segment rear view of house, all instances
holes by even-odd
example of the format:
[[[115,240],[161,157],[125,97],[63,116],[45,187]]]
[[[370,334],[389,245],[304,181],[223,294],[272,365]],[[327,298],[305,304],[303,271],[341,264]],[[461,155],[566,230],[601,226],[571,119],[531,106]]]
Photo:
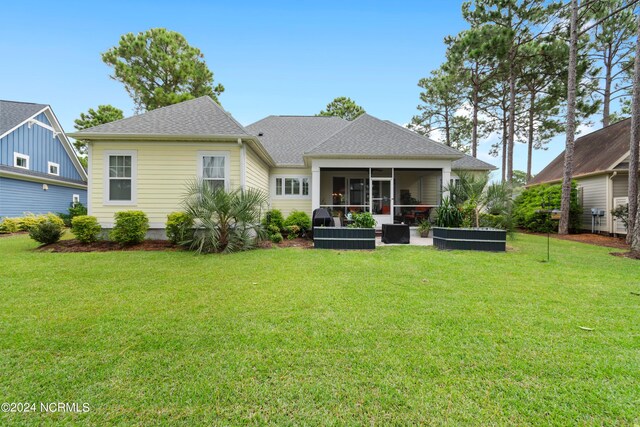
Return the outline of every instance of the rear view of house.
[[[0,217],[22,216],[26,212],[34,213],[65,212],[74,201],[86,204],[87,176],[77,157],[75,152],[52,111],[48,105],[0,100]]]

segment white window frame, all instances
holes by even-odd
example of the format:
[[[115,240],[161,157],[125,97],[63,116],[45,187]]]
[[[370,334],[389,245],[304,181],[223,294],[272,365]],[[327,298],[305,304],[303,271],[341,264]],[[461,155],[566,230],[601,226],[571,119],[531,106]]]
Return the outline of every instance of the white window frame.
[[[60,176],[60,165],[57,163],[48,161],[47,170],[48,174],[56,176]],[[56,173],[51,172],[51,168],[52,166],[56,168]]]
[[[30,167],[30,156],[18,152],[14,152],[14,159],[13,166],[19,168],[28,170]],[[20,166],[17,163],[18,158],[22,158],[26,160],[26,167]]]
[[[199,180],[203,180],[204,157],[224,157],[224,185],[225,191],[230,191],[230,152],[226,151],[198,151],[197,171],[196,175]]]
[[[73,194],[72,197],[72,202],[73,204],[80,203],[80,195],[78,194]]]
[[[273,198],[280,199],[310,199],[312,191],[311,179],[311,175],[273,175],[271,181],[271,193]],[[285,179],[298,179],[300,182],[300,189],[298,194],[285,194]],[[282,178],[282,194],[278,195],[276,191],[277,189],[277,180]],[[304,185],[302,181],[306,179],[308,183],[308,194],[304,195],[303,192]]]
[[[135,206],[137,203],[137,150],[106,150],[104,153],[104,162],[103,191],[104,195],[103,200],[103,205],[120,206]],[[110,200],[110,190],[109,161],[111,156],[131,156],[131,200]]]

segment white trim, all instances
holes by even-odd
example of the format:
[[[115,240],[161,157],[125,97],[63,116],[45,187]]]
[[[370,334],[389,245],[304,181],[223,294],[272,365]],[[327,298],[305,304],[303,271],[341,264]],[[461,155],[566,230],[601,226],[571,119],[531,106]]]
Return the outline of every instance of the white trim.
[[[203,161],[204,157],[225,157],[224,166],[224,175],[225,173],[224,182],[225,190],[228,191],[230,190],[230,151],[198,151],[197,154],[198,158],[196,164],[197,162],[197,168],[196,175],[200,181],[203,179],[203,174],[202,174],[204,163]]]
[[[73,194],[72,197],[72,203],[79,203],[81,202],[80,195],[78,194]]]
[[[617,160],[610,166],[606,169],[610,170],[613,170],[628,157],[630,157],[630,150],[628,150],[624,155]]]
[[[93,168],[91,164],[92,160],[92,143],[88,141],[87,146],[87,166],[88,170],[87,193],[87,214],[92,216],[92,203],[91,199],[92,193],[91,188],[93,184]]]
[[[53,111],[48,105],[43,111],[53,126],[54,130],[54,137],[59,136],[59,140],[62,144],[80,176],[83,181],[87,181],[88,177],[86,172],[79,161],[77,154],[72,144],[63,129]]]
[[[17,168],[28,170],[29,170],[30,166],[30,156],[28,155],[13,151],[13,166]],[[19,166],[17,163],[18,158],[21,158],[26,160],[26,167],[24,166]]]
[[[28,128],[30,129],[33,125],[37,125],[43,128],[52,132],[53,134],[53,138],[57,137],[56,136],[56,132],[54,128],[34,118],[32,118],[28,120]]]
[[[287,200],[307,200],[312,198],[312,186],[313,188],[312,180],[313,182],[312,176],[308,175],[290,174],[276,174],[270,176],[270,188],[272,196],[272,199]],[[282,186],[283,194],[279,195],[277,194],[276,179],[300,179],[300,194],[284,194],[284,180]],[[308,180],[308,195],[303,195],[303,182],[304,178]]]
[[[104,167],[103,174],[103,205],[114,206],[135,206],[137,203],[137,150],[104,150],[104,159],[103,163]],[[110,187],[109,183],[110,179],[109,174],[109,161],[111,156],[131,156],[131,200],[109,200],[110,196],[109,191]]]
[[[60,166],[59,164],[54,162],[48,161],[47,166],[47,173],[51,175],[58,176],[60,176]],[[54,166],[56,169],[56,173],[52,173],[51,171],[51,167]]]

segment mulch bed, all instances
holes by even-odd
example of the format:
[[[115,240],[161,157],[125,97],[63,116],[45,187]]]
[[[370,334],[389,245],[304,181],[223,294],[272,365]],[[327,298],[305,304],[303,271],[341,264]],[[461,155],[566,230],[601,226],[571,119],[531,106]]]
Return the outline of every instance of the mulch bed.
[[[28,232],[24,231],[19,231],[21,232],[11,233],[0,233],[0,238],[7,237],[17,236],[22,235],[28,234]]]
[[[266,249],[277,247],[285,248],[289,247],[308,248],[313,248],[313,243],[312,239],[300,238],[290,240],[285,238],[281,243],[275,244],[267,240],[264,241],[259,244],[259,248]]]
[[[72,240],[65,240],[52,244],[40,246],[36,250],[40,251],[57,252],[98,252],[121,251],[154,251],[181,250],[181,248],[165,240],[146,240],[139,244],[128,246],[122,246],[116,242],[108,241],[100,241],[92,243],[83,243],[74,239]]]
[[[566,240],[612,248],[629,250],[630,249],[629,245],[625,242],[625,238],[616,237],[597,234],[585,233],[573,234],[565,235],[551,234],[551,237],[562,240]],[[547,236],[543,233],[526,233],[528,234],[532,234],[540,236]]]

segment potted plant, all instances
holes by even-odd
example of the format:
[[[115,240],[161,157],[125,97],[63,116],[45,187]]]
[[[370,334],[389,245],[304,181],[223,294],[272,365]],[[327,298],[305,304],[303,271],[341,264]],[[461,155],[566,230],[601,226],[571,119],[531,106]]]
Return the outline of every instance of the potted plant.
[[[418,225],[417,230],[421,237],[424,238],[428,237],[429,233],[431,229],[431,223],[427,220],[422,220]]]

